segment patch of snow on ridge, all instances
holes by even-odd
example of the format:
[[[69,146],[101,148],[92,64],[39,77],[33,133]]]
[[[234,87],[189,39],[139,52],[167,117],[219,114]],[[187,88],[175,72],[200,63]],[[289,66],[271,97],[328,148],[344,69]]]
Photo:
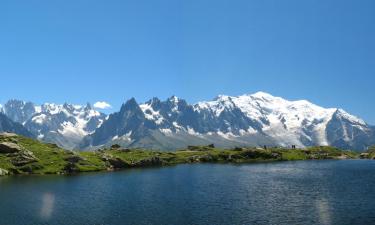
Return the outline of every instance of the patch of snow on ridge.
[[[35,113],[41,113],[42,111],[42,107],[40,106],[35,106],[34,109],[35,109]]]
[[[65,121],[62,125],[62,129],[58,129],[58,132],[64,136],[71,137],[83,137],[87,135],[88,133],[83,130],[80,123],[74,124],[73,123],[69,121]]]
[[[159,111],[155,111],[150,104],[141,104],[140,107],[144,114],[146,118],[147,119],[153,121],[157,124],[161,124],[164,120],[164,118],[160,115]]]
[[[120,136],[120,137],[117,135],[112,138],[112,141],[125,141],[130,142],[133,140],[129,137],[131,137],[132,131],[130,131],[124,135]]]
[[[242,95],[237,97],[222,95],[220,95],[212,101],[200,102],[194,106],[196,111],[200,112],[205,110],[213,112],[217,117],[225,110],[233,110],[233,108],[237,108],[243,112],[247,117],[263,125],[263,131],[267,134],[275,137],[286,136],[290,139],[288,142],[298,143],[301,136],[306,136],[304,128],[308,128],[313,130],[313,135],[321,145],[327,145],[328,143],[326,135],[326,127],[328,123],[337,109],[333,108],[326,109],[304,100],[293,101],[289,101],[279,97],[275,97],[265,92],[256,92],[258,93]],[[349,119],[363,125],[364,122],[353,116],[352,117],[348,116]],[[247,133],[240,130],[240,135],[244,135]],[[264,122],[268,120],[268,124]],[[226,137],[228,136],[220,134]]]
[[[239,136],[237,136],[230,132],[224,133],[222,131],[218,131],[217,134],[222,137],[229,140],[237,138]]]
[[[229,110],[234,108],[234,105],[231,99],[232,97],[224,95],[220,95],[217,97],[212,101],[205,101],[197,103],[194,107],[195,110],[199,112],[203,109],[208,110],[212,112],[218,117],[225,109],[229,109]]]
[[[57,105],[52,103],[46,103],[41,106],[41,111],[43,112],[47,112],[53,115],[56,114],[58,114],[61,110],[61,108],[57,106],[59,105]]]
[[[239,132],[241,136],[254,134],[258,133],[259,132],[251,127],[250,126],[247,130],[241,129],[240,128]]]
[[[47,117],[45,114],[41,114],[39,115],[38,115],[32,118],[32,121],[39,124],[42,124],[46,121]]]
[[[172,123],[175,128],[182,130],[184,128],[177,123],[178,122],[174,122]]]
[[[159,129],[159,130],[166,135],[171,135],[173,133],[171,129],[164,129],[163,128]]]
[[[337,109],[337,113],[344,118],[354,123],[356,123],[363,126],[365,126],[368,124],[363,120],[346,112],[345,110],[341,109]]]
[[[192,128],[188,126],[187,129],[188,134],[197,136],[199,135],[201,135],[197,132]]]

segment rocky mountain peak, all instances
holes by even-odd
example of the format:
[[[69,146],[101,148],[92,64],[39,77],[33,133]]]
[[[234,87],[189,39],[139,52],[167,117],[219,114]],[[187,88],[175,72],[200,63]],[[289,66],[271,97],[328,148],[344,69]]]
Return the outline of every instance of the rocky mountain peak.
[[[120,113],[128,110],[118,122],[110,121],[114,124],[120,124],[120,128],[116,129],[128,132],[132,131],[131,142],[123,139],[119,142],[118,136],[124,135],[124,132],[105,137],[95,143],[100,145],[110,143],[112,138],[124,146],[142,146],[146,142],[151,145],[159,146],[163,143],[168,143],[167,148],[175,148],[182,147],[185,140],[189,140],[190,144],[199,143],[217,143],[223,147],[267,144],[284,146],[295,145],[302,147],[312,145],[333,145],[349,147],[353,146],[361,148],[365,145],[355,145],[363,139],[369,140],[372,134],[372,128],[368,128],[366,124],[356,117],[349,114],[344,111],[333,108],[323,108],[305,100],[291,101],[262,92],[237,96],[218,95],[213,101],[200,102],[194,105],[189,104],[183,99],[173,96],[164,101],[154,98],[139,106],[133,98],[122,106]],[[346,145],[338,144],[337,139],[340,135],[347,137],[343,141]],[[354,128],[360,124],[361,129]],[[348,132],[353,128],[356,132]],[[361,140],[356,138],[362,135]],[[104,121],[103,126],[108,122]],[[101,131],[102,136],[106,135]]]

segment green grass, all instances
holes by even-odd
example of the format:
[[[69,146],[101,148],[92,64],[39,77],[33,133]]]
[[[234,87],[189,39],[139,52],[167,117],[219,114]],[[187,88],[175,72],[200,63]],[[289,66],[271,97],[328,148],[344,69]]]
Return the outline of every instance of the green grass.
[[[307,158],[307,154],[304,153],[306,152],[299,150],[295,150],[293,151],[281,151],[282,155],[282,160],[288,160],[286,161],[293,160],[306,160]]]
[[[4,154],[0,153],[0,168],[7,170],[12,174],[66,174],[80,172],[87,172],[111,170],[121,168],[134,167],[161,166],[188,163],[203,163],[207,162],[214,163],[242,163],[276,161],[299,160],[318,159],[334,159],[344,156],[347,158],[354,158],[359,157],[357,153],[345,151],[330,147],[313,147],[305,149],[287,149],[275,148],[266,150],[254,148],[219,149],[212,146],[191,146],[187,149],[173,152],[157,151],[152,151],[141,149],[129,149],[113,148],[90,152],[76,152],[64,150],[52,144],[47,144],[41,143],[35,140],[19,136],[10,137],[0,136],[0,142],[12,142],[17,144],[22,147],[24,151],[30,152],[37,158],[37,162],[32,162],[16,167],[14,161],[20,154]]]

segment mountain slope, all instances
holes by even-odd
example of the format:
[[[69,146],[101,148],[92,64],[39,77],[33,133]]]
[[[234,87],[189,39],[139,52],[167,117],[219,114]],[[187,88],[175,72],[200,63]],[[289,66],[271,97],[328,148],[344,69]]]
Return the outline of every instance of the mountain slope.
[[[0,133],[4,132],[13,133],[14,133],[28,137],[36,137],[30,132],[21,124],[14,122],[5,115],[4,114],[0,112]]]
[[[104,121],[102,126],[86,137],[79,147],[87,149],[114,144],[119,144],[125,147],[145,147],[153,149],[173,149],[182,148],[188,145],[199,145],[213,143],[221,147],[274,145],[279,146],[285,146],[296,145],[300,147],[319,145],[333,145],[341,148],[362,150],[375,142],[374,129],[358,118],[349,114],[342,109],[321,107],[304,100],[296,101],[289,101],[263,92],[259,92],[254,94],[235,97],[220,95],[212,101],[202,102],[190,106],[186,101],[173,96],[165,101],[154,98],[147,102],[139,105],[132,99],[122,106],[120,112],[110,115],[108,120]]]
[[[35,136],[40,140],[46,142],[55,143],[62,147],[69,149],[73,148],[82,141],[82,138],[93,132],[105,119],[106,115],[103,114],[93,109],[89,103],[85,106],[66,104],[61,105],[46,103],[42,105],[38,106],[30,102],[26,102],[17,100],[10,100],[4,105],[2,110],[8,117],[14,121],[22,124]]]

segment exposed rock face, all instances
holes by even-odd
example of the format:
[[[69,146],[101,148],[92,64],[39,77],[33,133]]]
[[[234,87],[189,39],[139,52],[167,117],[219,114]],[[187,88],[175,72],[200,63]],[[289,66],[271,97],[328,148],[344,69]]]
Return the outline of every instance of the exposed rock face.
[[[316,146],[334,146],[346,149],[359,150],[364,150],[369,146],[375,143],[375,129],[359,118],[349,114],[342,109],[332,108],[324,108],[304,100],[290,101],[261,92],[236,97],[228,96],[219,96],[213,100],[192,105],[174,96],[164,101],[154,98],[143,104],[139,104],[133,99],[126,102],[122,107],[120,111],[110,115],[95,132],[85,137],[78,147],[80,149],[93,149],[116,144],[123,147],[172,150],[184,148],[188,145],[207,145],[214,142],[218,147],[227,148],[253,146],[277,146],[290,147],[294,145],[299,147]]]
[[[39,106],[32,103],[16,100],[10,100],[3,106],[3,113],[12,121],[17,122],[21,127],[26,128],[33,137],[45,142],[58,144],[58,145],[67,149],[71,149],[81,142],[82,138],[87,135],[92,133],[105,119],[106,115],[93,109],[90,104],[84,106],[68,104],[66,103],[62,105],[46,103]],[[11,130],[8,128],[3,131],[9,131],[26,136],[31,136],[19,131]],[[0,119],[0,132],[1,130],[1,116]]]
[[[76,163],[80,161],[82,161],[85,159],[77,155],[73,155],[71,156],[70,156],[64,159],[67,161],[71,163]]]
[[[35,137],[32,133],[27,130],[22,124],[12,121],[12,120],[2,113],[0,111],[0,132],[5,132],[14,133],[28,137]]]
[[[111,155],[105,154],[102,156],[102,160],[104,161],[108,164],[108,168],[111,169],[117,169],[130,167],[130,165],[119,158],[118,158]]]
[[[23,149],[20,146],[14,143],[8,142],[3,142],[1,143],[0,144],[0,153],[14,153],[19,152]]]
[[[14,100],[9,100],[4,106],[4,113],[13,121],[21,124],[25,121],[31,118],[34,113],[36,113],[36,109],[34,104],[30,102],[26,102],[13,99]]]
[[[15,100],[8,101],[0,111],[0,131],[13,132],[24,136],[33,137],[48,143],[54,143],[67,149],[93,150],[113,145],[128,148],[142,148],[154,150],[171,150],[182,149],[189,145],[207,145],[214,142],[216,146],[223,148],[258,146],[277,146],[290,147],[294,145],[301,148],[311,146],[333,146],[341,148],[362,151],[375,144],[375,127],[369,125],[364,121],[338,108],[324,108],[304,100],[291,101],[262,92],[247,94],[239,96],[230,96],[220,95],[211,101],[206,101],[195,104],[189,104],[185,100],[172,96],[164,101],[154,98],[142,104],[138,104],[134,98],[124,103],[119,111],[107,116],[93,109],[90,104],[83,106],[68,104],[59,105],[47,103],[39,106],[26,102]]]
[[[18,152],[17,155],[12,161],[12,164],[16,166],[24,166],[24,165],[33,163],[38,161],[38,160],[31,151],[25,150]]]
[[[140,167],[157,166],[161,166],[164,165],[164,161],[159,157],[150,157],[152,158],[145,159],[138,162],[134,164],[133,165],[137,167],[139,166]]]
[[[9,173],[7,170],[0,168],[0,176],[8,175]]]
[[[18,135],[14,133],[4,132],[2,133],[0,133],[0,136],[7,137],[15,137]]]

